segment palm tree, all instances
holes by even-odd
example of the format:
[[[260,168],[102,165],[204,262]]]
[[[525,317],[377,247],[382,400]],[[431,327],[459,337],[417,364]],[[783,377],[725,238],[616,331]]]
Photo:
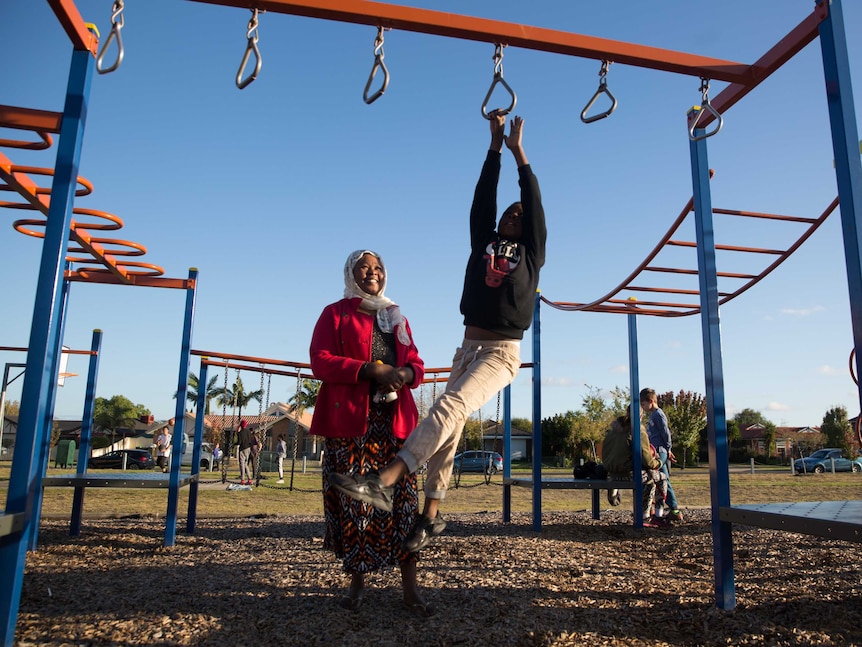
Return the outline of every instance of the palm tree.
[[[223,387],[213,388],[213,395],[218,405],[224,407],[229,406],[236,407],[238,414],[238,418],[242,418],[242,410],[249,405],[251,401],[255,400],[260,403],[263,396],[263,390],[259,390],[252,392],[246,392],[241,379],[238,375],[237,379],[233,386],[226,389]]]
[[[191,411],[195,410],[198,400],[199,378],[194,372],[190,372],[188,384],[189,388],[187,394],[187,400],[192,403]],[[207,382],[205,394],[205,409],[204,414],[209,416],[210,412],[210,403],[218,394],[216,385],[218,376],[212,376]],[[178,395],[176,391],[172,398],[176,399]]]
[[[301,380],[300,387],[296,394],[289,399],[289,403],[297,414],[300,415],[306,410],[314,408],[318,397],[321,384],[319,380],[307,379],[305,378]]]
[[[294,440],[292,450],[292,463],[290,488],[293,489],[293,479],[296,456],[300,442],[302,433],[299,424],[299,419],[304,411],[308,409],[313,409],[316,404],[321,384],[319,380],[303,378],[299,384],[296,394],[289,399],[288,401],[294,414]]]

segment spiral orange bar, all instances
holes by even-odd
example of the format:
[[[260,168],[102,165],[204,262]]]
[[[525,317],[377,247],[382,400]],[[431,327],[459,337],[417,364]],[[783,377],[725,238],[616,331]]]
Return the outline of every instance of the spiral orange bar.
[[[27,166],[11,165],[10,170],[11,174],[31,174],[54,177],[54,169],[48,168]],[[75,190],[75,196],[80,197],[90,195],[93,190],[93,184],[84,178],[79,176],[76,181],[82,188]],[[33,184],[33,190],[36,195],[51,194],[51,187],[43,187]],[[7,182],[7,185],[0,185],[0,190],[9,191],[15,191],[17,190]]]

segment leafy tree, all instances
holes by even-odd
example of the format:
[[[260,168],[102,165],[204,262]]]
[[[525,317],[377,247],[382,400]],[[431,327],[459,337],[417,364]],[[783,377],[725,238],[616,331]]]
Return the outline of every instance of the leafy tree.
[[[541,450],[543,456],[553,456],[562,457],[571,452],[572,448],[572,432],[576,415],[573,411],[569,411],[564,414],[557,414],[549,418],[543,419],[541,423],[542,435],[542,446]]]
[[[706,402],[705,397],[695,392],[680,390],[675,396],[672,391],[658,396],[659,407],[665,412],[672,435],[672,441],[675,449],[674,454],[683,459],[685,465],[689,457],[696,458],[700,432],[706,425]]]
[[[20,416],[20,401],[15,400],[5,402],[5,415]]]
[[[513,428],[521,429],[527,431],[532,431],[533,425],[533,420],[526,418],[513,417],[511,423]]]
[[[613,407],[607,404],[597,387],[587,385],[588,391],[582,399],[582,408],[576,412],[572,427],[572,445],[576,456],[580,453],[587,453],[592,460],[595,452],[596,445],[601,443],[605,432],[615,416]],[[617,397],[620,390],[616,388],[612,393]],[[628,406],[627,401],[621,410]],[[620,406],[616,404],[612,406]]]
[[[242,410],[248,406],[252,401],[256,401],[260,403],[263,396],[263,391],[259,390],[246,393],[241,377],[237,376],[236,382],[229,388],[219,387],[214,390],[214,397],[218,405],[223,407],[228,406],[237,408],[238,419],[242,417]]]
[[[835,406],[827,411],[823,419],[821,426],[821,432],[829,446],[843,449],[849,457],[852,446],[852,427],[849,422],[846,408],[839,406]]]
[[[611,391],[611,401],[610,408],[613,418],[614,418],[624,415],[629,411],[630,403],[630,390],[628,387],[624,387],[615,386]]]
[[[139,418],[145,415],[150,415],[150,410],[140,404],[135,404],[125,396],[115,395],[108,399],[97,397],[94,403],[94,427],[100,431],[111,431],[111,444],[114,444],[116,431],[121,428],[132,429]]]
[[[199,395],[199,378],[194,372],[190,372],[189,375],[187,395],[186,398],[192,404],[188,411],[195,411]],[[205,409],[204,414],[207,415],[211,414],[210,407],[211,400],[215,398],[217,394],[217,385],[218,376],[212,376],[207,382],[205,394]],[[174,393],[173,398],[176,399],[178,395],[178,391]]]

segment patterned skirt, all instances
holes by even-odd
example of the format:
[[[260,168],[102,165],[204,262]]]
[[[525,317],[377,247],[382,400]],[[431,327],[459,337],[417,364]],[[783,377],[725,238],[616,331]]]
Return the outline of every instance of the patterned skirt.
[[[364,574],[418,559],[416,554],[404,552],[402,545],[415,522],[418,509],[418,494],[416,474],[409,475],[395,486],[393,512],[389,513],[379,510],[368,504],[349,498],[328,485],[329,472],[364,474],[377,471],[394,459],[404,441],[393,437],[391,429],[391,405],[371,405],[366,435],[360,437],[342,438],[326,438],[323,465],[323,488],[325,523],[324,547],[343,560],[343,570],[351,574]]]

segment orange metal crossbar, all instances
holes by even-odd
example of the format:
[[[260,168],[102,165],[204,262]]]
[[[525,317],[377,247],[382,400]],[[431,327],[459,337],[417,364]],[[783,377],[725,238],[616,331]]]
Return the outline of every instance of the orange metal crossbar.
[[[194,0],[207,3],[358,24],[362,24],[483,42],[499,43],[522,48],[637,66],[748,85],[753,81],[751,66],[743,63],[544,28],[437,11],[362,0]]]
[[[672,240],[673,236],[688,216],[693,213],[693,199],[690,199],[668,231],[640,265],[623,281],[609,293],[589,303],[557,302],[541,297],[542,301],[557,309],[569,311],[584,311],[671,317],[692,315],[700,312],[700,305],[685,301],[631,301],[625,298],[624,292],[653,293],[690,297],[699,295],[699,290],[649,285],[636,285],[632,282],[638,278],[644,278],[646,273],[698,275],[698,269],[655,266],[651,264],[661,251],[669,246],[696,248],[695,242]],[[837,207],[839,203],[837,196],[818,218],[779,215],[730,209],[713,208],[714,214],[807,225],[805,231],[785,250],[777,250],[721,244],[716,244],[715,249],[757,255],[774,255],[778,257],[758,273],[749,273],[722,271],[717,272],[717,277],[745,281],[739,288],[729,291],[719,291],[719,304],[722,305],[751,288],[780,265],[808,239]]]
[[[75,355],[98,355],[98,351],[89,350],[85,350],[63,349],[62,353],[66,354]],[[10,351],[27,352],[29,349],[26,347],[14,347],[0,346],[0,351]]]
[[[88,29],[73,0],[47,0],[58,20],[72,43],[74,50],[89,50],[95,57],[98,49],[98,38]]]

